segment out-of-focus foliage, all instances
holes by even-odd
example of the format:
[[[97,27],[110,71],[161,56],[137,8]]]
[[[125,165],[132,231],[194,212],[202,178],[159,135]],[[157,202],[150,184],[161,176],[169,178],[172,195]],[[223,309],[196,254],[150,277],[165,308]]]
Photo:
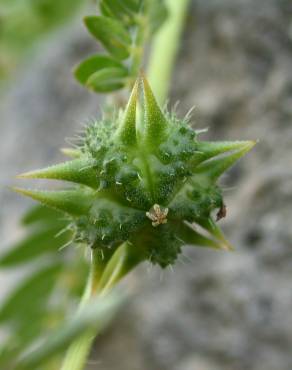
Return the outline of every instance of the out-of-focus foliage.
[[[29,48],[31,46],[43,36],[54,29],[59,26],[72,17],[78,8],[85,1],[79,0],[0,0],[0,79],[9,76],[13,71],[21,62],[22,57]]]
[[[0,257],[0,267],[11,270],[30,265],[30,273],[10,292],[0,308],[0,324],[6,333],[5,339],[0,346],[0,369],[9,369],[13,361],[39,342],[40,338],[54,330],[61,324],[71,307],[75,306],[81,295],[88,271],[82,250],[75,249],[74,253],[66,248],[60,250],[72,236],[67,220],[59,213],[38,205],[25,214],[22,220],[22,224],[26,230],[26,235],[22,240],[9,248],[7,253]],[[57,359],[52,356],[49,369],[55,369]],[[80,258],[75,257],[80,253]]]
[[[98,296],[93,298],[76,313],[71,319],[67,320],[56,329],[49,333],[43,340],[43,342],[30,352],[25,354],[18,359],[13,366],[13,370],[26,370],[37,369],[54,370],[60,367],[60,361],[58,361],[58,355],[62,354],[63,352],[70,343],[77,338],[86,330],[94,328],[99,332],[107,326],[115,314],[117,309],[122,301],[122,295],[114,291],[102,297]]]

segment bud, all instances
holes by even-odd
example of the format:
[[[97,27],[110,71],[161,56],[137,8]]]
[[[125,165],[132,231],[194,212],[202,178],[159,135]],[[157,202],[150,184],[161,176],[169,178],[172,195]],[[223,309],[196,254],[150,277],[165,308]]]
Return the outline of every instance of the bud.
[[[86,129],[78,149],[74,151],[72,160],[41,170],[19,175],[23,178],[43,178],[69,181],[74,184],[73,189],[56,191],[15,190],[69,215],[75,227],[75,240],[99,249],[103,253],[110,249],[115,250],[121,243],[128,241],[143,258],[164,267],[174,263],[185,244],[222,249],[232,249],[212,217],[213,211],[217,212],[217,219],[225,215],[226,211],[221,190],[217,183],[220,176],[255,145],[255,141],[215,142],[200,142],[197,134],[185,120],[178,119],[175,115],[163,112],[158,105],[146,79],[142,77],[137,80],[124,112],[109,119],[93,122]]]

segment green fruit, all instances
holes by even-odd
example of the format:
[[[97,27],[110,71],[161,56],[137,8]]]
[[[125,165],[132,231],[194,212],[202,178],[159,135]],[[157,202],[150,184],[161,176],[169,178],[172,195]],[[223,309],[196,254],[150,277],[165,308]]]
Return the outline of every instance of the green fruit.
[[[218,177],[253,147],[256,142],[250,141],[220,142],[199,142],[197,133],[191,128],[186,120],[182,120],[171,114],[162,112],[145,78],[141,77],[137,80],[125,110],[118,115],[113,114],[111,119],[104,119],[91,123],[86,129],[78,150],[74,152],[74,159],[64,163],[21,175],[26,178],[45,178],[69,181],[75,183],[73,188],[60,191],[40,191],[16,189],[20,192],[67,214],[75,226],[75,241],[87,243],[91,248],[97,248],[103,253],[114,252],[122,242],[127,241],[133,245],[143,258],[164,267],[174,263],[183,245],[188,244],[224,249],[231,247],[212,218],[213,211],[218,210],[218,219],[226,214],[220,187],[217,184]]]

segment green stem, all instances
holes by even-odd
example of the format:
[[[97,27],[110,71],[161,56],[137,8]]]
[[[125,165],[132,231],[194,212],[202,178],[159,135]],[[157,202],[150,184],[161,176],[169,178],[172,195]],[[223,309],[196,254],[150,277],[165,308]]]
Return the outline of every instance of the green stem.
[[[150,84],[160,105],[163,105],[168,95],[171,79],[172,72],[179,44],[180,36],[183,28],[187,7],[190,0],[165,0],[169,12],[169,16],[162,27],[158,32],[154,40],[149,61],[148,73],[147,73]]]
[[[86,288],[79,309],[82,310],[83,305],[87,303],[93,295],[97,295],[104,296],[114,287],[116,283],[142,261],[141,256],[139,256],[130,243],[124,243],[115,252],[107,264],[101,275],[100,270],[100,258],[93,249],[92,253],[91,270]],[[97,334],[95,329],[90,329],[71,344],[66,354],[61,370],[82,370],[84,367],[91,348],[92,343]]]
[[[130,81],[130,90],[131,90],[140,70],[144,52],[144,45],[146,38],[147,40],[146,33],[146,29],[145,20],[143,16],[140,16],[138,25],[137,26],[133,44],[132,47],[132,53],[130,71],[131,78]]]
[[[74,342],[72,343],[67,352],[63,363],[62,370],[82,370],[87,357],[89,353],[92,341],[93,340],[91,330],[85,333]],[[100,278],[100,258],[96,254],[95,250],[92,250],[91,259],[90,271],[89,276],[85,290],[82,298],[80,303],[79,310],[82,310],[82,308],[90,299],[93,296],[97,282]]]

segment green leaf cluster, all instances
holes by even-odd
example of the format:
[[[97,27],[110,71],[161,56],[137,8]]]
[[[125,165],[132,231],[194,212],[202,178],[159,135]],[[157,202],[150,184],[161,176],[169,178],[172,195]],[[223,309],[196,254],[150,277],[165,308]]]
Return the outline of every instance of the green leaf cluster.
[[[164,21],[167,15],[166,9],[162,0],[126,0],[122,1],[110,0],[101,0],[99,4],[101,15],[85,17],[84,22],[91,35],[101,43],[108,54],[96,54],[83,61],[75,70],[75,76],[80,83],[90,89],[96,92],[111,92],[122,88],[126,86],[131,87],[136,78],[141,65],[145,46],[151,37],[158,29]]]

